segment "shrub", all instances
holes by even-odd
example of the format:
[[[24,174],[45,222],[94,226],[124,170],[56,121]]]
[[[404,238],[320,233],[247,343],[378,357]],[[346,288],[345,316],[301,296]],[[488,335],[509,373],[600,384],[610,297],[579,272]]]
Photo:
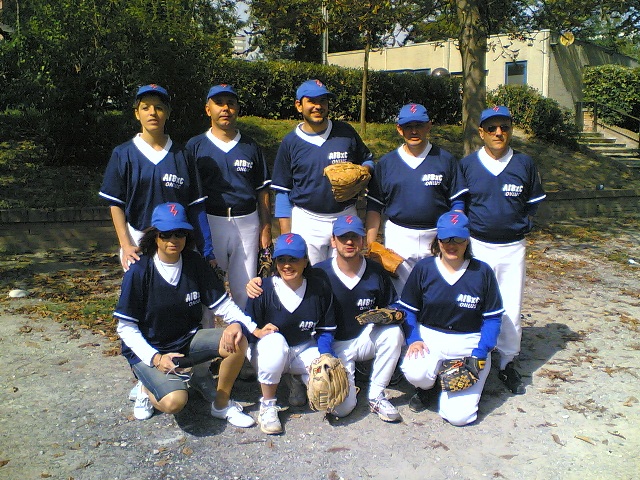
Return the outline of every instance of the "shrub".
[[[488,104],[507,105],[512,113],[514,123],[526,132],[546,141],[556,144],[565,145],[573,148],[577,148],[577,141],[578,129],[571,113],[564,109],[554,100],[544,97],[534,88],[524,85],[502,85],[488,94]]]
[[[583,74],[583,92],[585,101],[596,101],[601,104],[614,108],[634,117],[640,117],[640,68],[633,68],[617,65],[603,65],[594,67],[586,67]],[[636,131],[638,127],[638,122],[610,109],[603,109],[599,106],[599,118],[604,122]]]

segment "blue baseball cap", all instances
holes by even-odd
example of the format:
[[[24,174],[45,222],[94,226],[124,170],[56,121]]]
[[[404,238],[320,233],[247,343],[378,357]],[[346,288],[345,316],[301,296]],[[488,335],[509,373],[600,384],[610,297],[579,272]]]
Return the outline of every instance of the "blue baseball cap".
[[[151,222],[152,226],[162,232],[176,230],[180,229],[185,230],[193,230],[193,226],[189,223],[185,208],[179,203],[170,202],[156,206],[152,214],[152,218]]]
[[[462,213],[454,211],[450,211],[439,217],[437,224],[437,236],[439,239],[443,239],[452,237],[469,238],[470,234],[468,227],[469,222],[467,217]]]
[[[161,86],[156,84],[148,84],[150,85],[141,86],[138,90],[136,96],[136,100],[145,95],[156,95],[162,98],[165,102],[170,103],[170,96],[167,90]]]
[[[481,126],[483,122],[491,118],[496,117],[504,117],[508,118],[512,120],[511,114],[509,110],[506,106],[494,106],[494,107],[483,110],[481,114],[479,123]]]
[[[430,121],[428,113],[426,109],[423,105],[419,104],[412,103],[403,106],[400,111],[398,118],[397,124],[401,126],[411,122],[420,122],[425,123]]]
[[[365,237],[365,230],[364,225],[362,221],[358,216],[352,215],[345,215],[337,218],[333,225],[333,235],[340,236],[351,232],[355,233],[360,236]]]
[[[220,94],[225,93],[233,95],[238,99],[238,95],[233,86],[226,84],[221,84],[211,87],[207,96],[207,100],[216,95]]]
[[[296,92],[296,99],[300,101],[304,98],[302,97],[314,98],[326,95],[331,98],[336,98],[336,95],[330,92],[327,88],[321,81],[316,79],[312,79],[304,82],[299,86]]]
[[[287,255],[296,258],[302,258],[306,257],[307,251],[307,246],[305,241],[300,235],[292,233],[287,233],[279,236],[276,241],[273,256],[275,258]]]

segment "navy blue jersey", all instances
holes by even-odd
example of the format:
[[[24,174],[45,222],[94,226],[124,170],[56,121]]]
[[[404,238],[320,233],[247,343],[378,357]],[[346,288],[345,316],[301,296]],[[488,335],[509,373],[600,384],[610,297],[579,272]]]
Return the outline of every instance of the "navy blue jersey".
[[[275,291],[273,281],[275,277],[264,278],[262,284],[263,293],[258,298],[249,298],[245,311],[261,328],[270,323],[277,326],[289,345],[293,346],[305,343],[313,338],[314,333],[335,332],[336,327],[334,307],[334,299],[329,284],[321,274],[313,273],[306,277],[307,285],[303,300],[294,312],[290,312],[284,307]]]
[[[457,161],[454,156],[445,150],[433,145],[423,161],[417,168],[413,169],[402,159],[397,149],[381,157],[375,167],[373,177],[369,185],[367,209],[380,212],[384,209],[385,214],[393,223],[407,228],[422,229],[430,229],[435,228],[439,217],[450,210],[454,199],[463,195],[466,190],[463,179],[460,174]]]
[[[462,159],[460,163],[461,171],[468,189],[466,208],[471,234],[474,238],[491,243],[508,243],[520,240],[531,230],[532,224],[529,215],[531,207],[544,199],[546,195],[542,187],[539,175],[533,160],[530,156],[514,151],[511,159],[504,170],[497,176],[485,169],[476,152]]]
[[[357,315],[374,308],[386,307],[396,301],[398,296],[389,276],[380,264],[366,259],[366,268],[360,280],[353,289],[349,289],[336,274],[333,265],[334,259],[328,259],[313,266],[324,271],[336,298],[335,306],[337,327],[335,336],[335,340],[350,340],[359,336],[365,326],[358,323],[355,319]]]
[[[184,353],[191,340],[200,326],[202,315],[202,304],[213,309],[228,297],[223,284],[218,278],[213,270],[196,251],[182,251],[183,266],[180,278],[176,286],[169,284],[157,270],[152,257],[142,255],[140,260],[130,266],[123,279],[120,297],[113,316],[119,319],[136,323],[146,341],[161,353],[177,352]],[[122,353],[132,365],[141,361],[123,341]]]
[[[247,136],[241,135],[239,142],[227,153],[216,146],[205,133],[190,139],[186,145],[187,155],[190,161],[195,159],[202,184],[203,192],[207,197],[205,204],[207,213],[213,215],[226,215],[229,207],[232,215],[237,212],[236,216],[249,214],[256,210],[257,191],[268,186],[271,182],[268,168],[261,149],[254,140]]]
[[[331,164],[349,162],[360,165],[373,157],[355,130],[349,124],[338,121],[332,121],[326,140],[321,145],[317,145],[304,138],[304,134],[299,134],[299,126],[285,136],[279,148],[275,161],[273,176],[272,188],[279,192],[288,193],[290,201],[296,206],[318,213],[338,213],[355,203],[356,198],[340,203],[336,202],[328,179],[324,174],[324,168]]]
[[[99,195],[113,204],[123,208],[127,222],[136,230],[142,231],[150,226],[152,213],[157,205],[168,202],[177,202],[185,207],[205,201],[197,170],[192,162],[188,162],[182,148],[174,143],[165,157],[157,165],[152,162],[139,151],[132,139],[114,149],[106,169]]]
[[[496,278],[492,270],[487,264],[476,259],[472,259],[463,275],[454,285],[450,285],[442,276],[436,265],[436,257],[427,257],[416,264],[408,279],[401,296],[401,304],[417,313],[419,323],[430,328],[452,333],[471,333],[480,332],[484,318],[500,315],[504,312]]]

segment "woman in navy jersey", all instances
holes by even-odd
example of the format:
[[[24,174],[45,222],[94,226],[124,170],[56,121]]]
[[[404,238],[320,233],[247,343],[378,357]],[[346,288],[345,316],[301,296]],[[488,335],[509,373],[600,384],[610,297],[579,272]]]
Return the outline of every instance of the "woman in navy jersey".
[[[413,412],[420,412],[427,408],[432,400],[439,396],[438,413],[452,425],[463,426],[476,420],[479,400],[490,369],[490,353],[495,347],[499,333],[503,308],[496,278],[492,270],[487,264],[472,258],[469,245],[468,219],[464,214],[453,211],[440,216],[437,223],[437,236],[431,245],[433,256],[419,261],[411,273],[402,294],[400,303],[406,308],[407,316],[404,328],[408,349],[401,366],[406,379],[418,389],[408,405]],[[478,382],[469,388],[458,392],[440,391],[434,387],[443,360],[465,357],[466,363],[479,377]]]
[[[139,261],[139,242],[145,229],[151,225],[152,212],[157,205],[167,202],[175,202],[187,206],[191,223],[196,226],[196,241],[199,251],[215,266],[215,259],[204,204],[204,197],[195,164],[187,162],[181,146],[175,144],[165,132],[165,125],[171,114],[170,96],[165,88],[152,84],[140,87],[137,92],[134,107],[135,115],[141,126],[141,132],[132,139],[115,148],[107,166],[99,195],[109,202],[112,219],[120,246],[121,262],[125,272],[133,262]]]
[[[252,333],[259,340],[250,347],[248,356],[258,374],[262,395],[258,421],[264,434],[277,434],[282,432],[282,426],[279,419],[276,392],[283,374],[288,373],[300,379],[289,385],[291,393],[290,402],[299,406],[306,404],[306,392],[302,391],[309,378],[308,368],[314,359],[323,354],[335,355],[332,349],[333,336],[336,328],[333,299],[330,285],[322,275],[314,273],[308,266],[307,244],[299,234],[288,233],[282,235],[276,240],[274,252],[277,274],[262,280],[263,293],[258,298],[249,298],[245,312],[259,325]],[[291,402],[291,397],[302,397],[302,401]]]
[[[193,245],[193,228],[187,219],[185,208],[178,203],[163,203],[154,209],[149,228],[141,239],[141,254],[139,260],[130,266],[123,279],[120,298],[114,314],[118,322],[117,331],[122,341],[122,352],[140,382],[135,400],[134,415],[139,420],[150,419],[155,409],[165,413],[177,413],[183,409],[188,400],[187,382],[211,402],[211,415],[217,418],[226,419],[235,426],[248,427],[254,424],[254,419],[242,412],[242,407],[230,398],[231,389],[243,364],[248,344],[240,324],[250,322],[226,293],[223,283],[200,255],[191,249]],[[188,366],[201,364],[222,356],[217,387],[207,369],[195,369],[192,379],[176,363],[188,361]],[[201,329],[202,309],[203,305],[212,310],[230,324],[224,329]]]

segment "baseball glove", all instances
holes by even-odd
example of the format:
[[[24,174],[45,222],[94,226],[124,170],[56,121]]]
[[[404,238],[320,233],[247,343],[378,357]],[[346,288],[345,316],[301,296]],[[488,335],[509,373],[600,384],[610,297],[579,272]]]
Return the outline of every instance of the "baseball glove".
[[[329,165],[324,170],[324,175],[327,176],[332,186],[332,191],[337,202],[344,202],[353,198],[360,194],[367,186],[371,178],[368,168],[348,162]]]
[[[458,392],[466,389],[475,384],[478,380],[480,372],[485,367],[485,360],[479,359],[475,357],[466,357],[458,359],[452,359],[443,361],[441,368],[438,374],[441,382],[442,391]]]
[[[395,278],[399,277],[396,273],[398,267],[403,263],[404,259],[392,250],[385,247],[380,243],[374,241],[369,246],[369,250],[364,254],[369,258],[381,264],[389,274]]]
[[[259,250],[258,258],[257,273],[257,277],[265,278],[271,276],[273,272],[274,265],[273,260],[273,256],[274,246],[275,245],[271,244],[267,247]]]
[[[360,325],[364,325],[369,323],[382,325],[401,324],[405,318],[405,312],[401,310],[388,308],[376,308],[367,311],[355,317]]]
[[[347,397],[349,392],[349,384],[347,372],[340,359],[334,357],[328,354],[323,354],[314,360],[309,367],[310,377],[307,390],[310,407],[314,410],[329,412],[344,401]]]

